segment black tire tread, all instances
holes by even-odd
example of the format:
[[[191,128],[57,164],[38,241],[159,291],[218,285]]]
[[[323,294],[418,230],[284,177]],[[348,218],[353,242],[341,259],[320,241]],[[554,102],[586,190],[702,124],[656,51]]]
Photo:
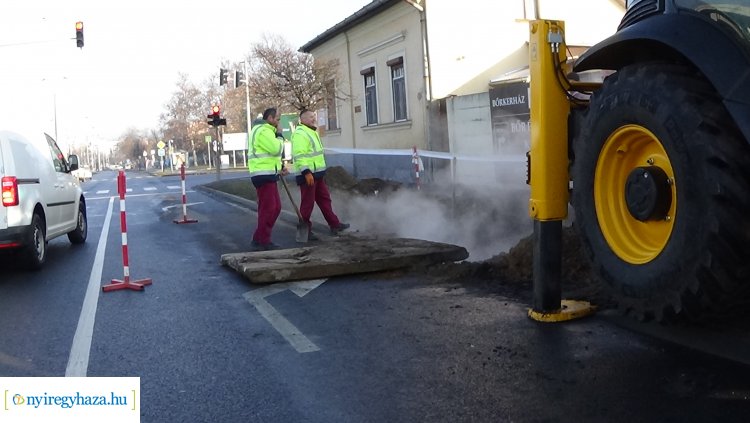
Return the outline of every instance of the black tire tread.
[[[685,266],[687,270],[678,286],[663,286],[646,298],[639,298],[630,286],[622,282],[627,276],[614,277],[588,238],[592,234],[585,229],[581,230],[583,242],[595,270],[612,285],[613,292],[622,310],[644,320],[706,319],[723,316],[748,302],[750,283],[746,282],[750,266],[750,198],[747,194],[750,190],[750,149],[746,140],[742,138],[711,85],[693,69],[684,65],[652,63],[638,66],[627,67],[609,77],[603,87],[593,95],[590,107],[585,113],[582,129],[574,141],[575,159],[579,161],[583,149],[588,148],[590,132],[587,128],[600,118],[606,108],[618,103],[626,103],[640,93],[628,91],[647,80],[655,81],[650,86],[660,86],[672,96],[672,102],[685,110],[700,110],[700,119],[695,128],[697,135],[686,141],[684,148],[695,149],[691,153],[702,160],[695,170],[706,176],[704,185],[709,194],[706,204],[711,213],[705,217],[707,235],[699,255],[693,263]],[[577,227],[581,228],[587,225],[587,215],[576,210]],[[576,193],[574,188],[574,206],[586,202],[585,193]],[[581,178],[583,174],[576,174],[577,165],[574,161],[573,168],[574,179]],[[649,96],[641,96],[641,101],[646,101]],[[714,139],[718,142],[702,142]]]

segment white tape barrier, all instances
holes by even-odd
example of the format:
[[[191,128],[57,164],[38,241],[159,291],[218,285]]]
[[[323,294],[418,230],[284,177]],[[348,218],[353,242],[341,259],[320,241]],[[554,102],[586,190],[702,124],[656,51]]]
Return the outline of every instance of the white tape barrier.
[[[526,155],[489,155],[485,156],[465,155],[456,155],[446,152],[439,152],[424,150],[418,150],[419,156],[439,159],[465,161],[504,163],[526,163]],[[368,155],[410,156],[414,155],[412,149],[371,149],[326,147],[324,151],[339,154]]]

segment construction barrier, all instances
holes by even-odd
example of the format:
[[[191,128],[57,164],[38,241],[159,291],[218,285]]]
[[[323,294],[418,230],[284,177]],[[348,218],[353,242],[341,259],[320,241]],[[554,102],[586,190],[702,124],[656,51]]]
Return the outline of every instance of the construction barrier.
[[[416,146],[413,146],[412,160],[412,164],[413,164],[415,169],[416,185],[417,190],[420,190],[420,161],[417,150]]]
[[[195,219],[188,219],[187,216],[186,206],[187,208],[186,197],[185,174],[185,167],[184,162],[180,168],[181,179],[182,199],[182,206],[183,216],[182,220],[174,220],[174,223],[178,224],[191,223],[195,223],[198,221]]]
[[[458,154],[450,152],[443,152],[417,149],[414,147],[410,149],[369,149],[357,148],[325,147],[326,154],[339,154],[356,156],[361,155],[388,156],[411,156],[409,174],[419,178],[416,182],[421,186],[428,180],[423,163],[424,158],[448,162],[449,170],[448,174],[452,183],[474,183],[478,178],[482,178],[493,171],[492,166],[502,164],[503,170],[508,166],[521,172],[526,169],[526,156],[522,154],[486,154],[482,155],[466,154]],[[382,175],[369,175],[382,178]]]
[[[118,191],[120,199],[120,218],[121,228],[122,250],[124,276],[124,280],[113,279],[110,284],[102,286],[102,290],[105,292],[124,289],[139,290],[144,290],[144,286],[152,284],[151,278],[138,280],[134,282],[130,282],[127,240],[126,211],[125,202],[126,183],[125,172],[121,170],[118,175],[117,181],[118,185]]]

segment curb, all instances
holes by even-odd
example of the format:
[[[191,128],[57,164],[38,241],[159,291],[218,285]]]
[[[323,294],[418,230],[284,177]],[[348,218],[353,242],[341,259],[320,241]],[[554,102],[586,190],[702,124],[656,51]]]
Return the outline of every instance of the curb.
[[[241,205],[247,207],[253,211],[257,212],[257,202],[218,190],[200,185],[193,188],[197,191],[200,191],[213,197],[217,197],[221,200]],[[294,211],[284,210],[282,201],[282,209],[279,218],[286,223],[296,226],[299,221],[297,215]],[[317,235],[328,234],[329,228],[327,224],[322,222],[316,221],[311,219],[313,224],[313,230]]]

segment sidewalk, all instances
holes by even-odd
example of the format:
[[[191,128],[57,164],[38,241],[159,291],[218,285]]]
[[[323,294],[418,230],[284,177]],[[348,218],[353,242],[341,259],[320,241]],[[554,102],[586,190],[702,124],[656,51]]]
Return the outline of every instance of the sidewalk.
[[[173,170],[169,168],[165,167],[164,172],[160,168],[154,168],[147,170],[140,170],[135,169],[133,170],[140,172],[147,172],[153,176],[163,177],[170,176],[181,176],[180,168]],[[216,174],[216,168],[208,168],[204,166],[185,168],[185,175],[208,174]],[[221,173],[247,172],[247,167],[230,167],[228,168],[222,168]]]
[[[282,209],[279,219],[295,226],[300,222],[294,207],[299,207],[300,195],[299,189],[293,177],[288,175],[285,179],[294,202],[294,206],[281,182],[277,183]],[[257,212],[257,202],[249,199],[204,186],[197,186],[196,189],[201,191],[247,207]],[[330,229],[317,206],[315,206],[311,218],[313,225],[312,231],[322,239],[331,238]],[[334,210],[337,214],[342,222],[349,222],[348,217],[341,214],[336,207],[337,202],[345,201],[346,195],[339,191],[331,190],[333,201]],[[251,184],[250,177],[242,178],[247,184]],[[358,232],[356,228],[352,227],[348,232]]]

